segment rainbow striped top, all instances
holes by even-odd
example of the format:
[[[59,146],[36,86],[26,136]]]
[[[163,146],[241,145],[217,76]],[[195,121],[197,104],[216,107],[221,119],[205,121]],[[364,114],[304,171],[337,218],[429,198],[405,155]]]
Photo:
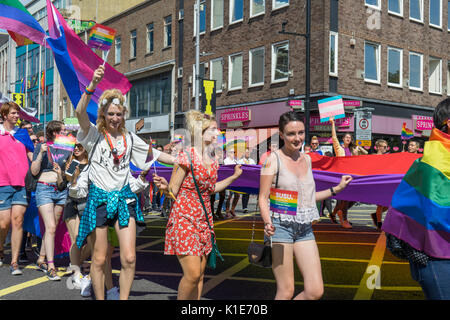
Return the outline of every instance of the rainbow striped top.
[[[407,243],[412,247],[432,257],[446,259],[450,259],[450,135],[444,133],[434,127],[429,141],[425,143],[424,153],[423,157],[415,160],[393,195],[390,208],[383,224],[383,231],[393,235]]]

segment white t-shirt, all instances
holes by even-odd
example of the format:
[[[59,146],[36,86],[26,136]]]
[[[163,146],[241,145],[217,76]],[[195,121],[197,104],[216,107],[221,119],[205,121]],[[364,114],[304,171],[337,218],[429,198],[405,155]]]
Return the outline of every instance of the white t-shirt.
[[[224,160],[224,165],[238,164],[238,161],[235,159],[234,158],[232,159],[228,157],[227,156]]]
[[[103,135],[99,132],[92,122],[88,133],[83,132],[81,128],[77,135],[77,139],[84,147],[90,156],[91,162],[89,173],[89,180],[98,187],[107,192],[116,191],[120,191],[123,187],[129,183],[130,169],[130,160],[135,165],[143,170],[147,170],[160,155],[162,153],[156,149],[152,148],[153,152],[153,161],[146,163],[147,154],[149,146],[143,140],[133,133],[129,132],[126,136],[126,141],[127,145],[126,154],[121,158],[118,167],[114,163],[114,159],[111,152],[111,149]],[[125,151],[124,139],[120,139],[115,147],[120,155]],[[92,156],[91,151],[98,139],[100,139]],[[130,134],[134,136],[132,142]]]

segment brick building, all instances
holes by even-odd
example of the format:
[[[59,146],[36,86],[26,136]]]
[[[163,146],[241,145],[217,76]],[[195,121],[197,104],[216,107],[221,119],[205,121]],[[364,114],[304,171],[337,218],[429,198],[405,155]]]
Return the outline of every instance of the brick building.
[[[357,1],[313,0],[311,11],[311,130],[325,141],[330,135],[328,126],[316,126],[317,116],[317,100],[340,94],[344,100],[359,101],[360,106],[372,108],[372,138],[387,138],[391,146],[399,145],[402,123],[406,123],[408,128],[415,129],[415,116],[430,116],[435,105],[447,96],[449,87],[449,65],[450,55],[449,42],[448,3],[440,0],[373,0]],[[285,31],[305,33],[306,1],[278,0],[209,0],[201,1],[200,24],[200,51],[205,53],[200,58],[201,65],[200,76],[217,80],[216,113],[221,128],[225,130],[230,123],[226,122],[230,114],[250,110],[251,117],[240,123],[233,121],[230,126],[256,130],[271,128],[276,130],[279,115],[290,109],[287,102],[291,99],[304,99],[305,87],[305,41],[303,37],[279,33],[282,23],[287,22]],[[176,126],[182,126],[182,112],[194,107],[194,75],[195,53],[194,20],[194,0],[177,0],[179,44],[176,51],[177,67],[182,67],[182,77],[177,79],[178,86]],[[337,130],[354,132],[353,108],[348,108],[348,120]],[[420,137],[425,132],[415,130],[416,135]],[[257,143],[263,142],[258,136]]]

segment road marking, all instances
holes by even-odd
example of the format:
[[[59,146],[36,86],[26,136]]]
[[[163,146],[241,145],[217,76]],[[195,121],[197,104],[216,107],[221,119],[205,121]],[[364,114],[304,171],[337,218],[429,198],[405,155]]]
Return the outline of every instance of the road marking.
[[[238,263],[227,269],[221,273],[216,276],[215,276],[208,281],[204,283],[203,287],[202,296],[204,296],[210,291],[223,282],[231,277],[235,274],[247,267],[249,264],[249,262],[247,258],[242,260]]]
[[[384,255],[386,247],[386,239],[385,234],[386,233],[382,232],[379,237],[374,248],[372,255],[358,289],[354,297],[354,300],[370,300],[372,296],[375,289],[381,289],[380,280],[380,274],[381,266],[383,262]]]
[[[50,280],[45,276],[39,278],[22,283],[13,286],[0,290],[0,297],[19,291],[30,287],[35,286],[44,282],[45,282]]]

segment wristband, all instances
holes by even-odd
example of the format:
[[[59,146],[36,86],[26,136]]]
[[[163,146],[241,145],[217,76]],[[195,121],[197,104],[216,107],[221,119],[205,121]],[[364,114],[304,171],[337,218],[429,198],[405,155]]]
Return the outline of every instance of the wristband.
[[[336,196],[336,194],[332,187],[330,187],[330,189],[332,196]]]
[[[88,95],[92,95],[95,91],[95,89],[91,91],[91,90],[88,89],[88,87],[85,88],[85,93]]]

